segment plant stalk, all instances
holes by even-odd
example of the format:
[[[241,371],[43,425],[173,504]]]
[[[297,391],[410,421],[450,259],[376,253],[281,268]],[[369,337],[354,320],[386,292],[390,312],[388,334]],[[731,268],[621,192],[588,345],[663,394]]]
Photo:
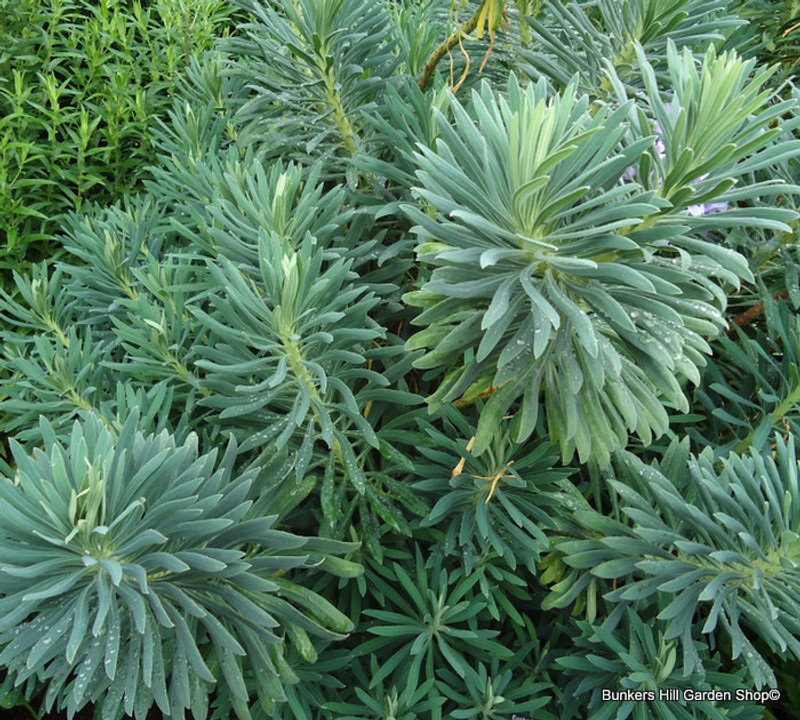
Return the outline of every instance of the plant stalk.
[[[735,327],[740,327],[748,324],[764,313],[764,301],[760,301],[742,313],[733,318],[727,332],[732,333]],[[789,293],[785,291],[773,294],[773,299],[778,300],[789,298]]]
[[[436,67],[444,56],[457,45],[462,34],[467,35],[473,31],[477,26],[479,16],[484,6],[488,0],[483,0],[475,12],[467,21],[455,29],[452,34],[437,47],[426,62],[424,66],[418,82],[419,89],[424,92],[429,85]]]

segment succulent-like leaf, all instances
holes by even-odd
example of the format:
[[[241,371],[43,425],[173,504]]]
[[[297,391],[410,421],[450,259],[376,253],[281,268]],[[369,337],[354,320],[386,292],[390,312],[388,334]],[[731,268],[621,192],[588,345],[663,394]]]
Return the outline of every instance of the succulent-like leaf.
[[[662,404],[688,410],[683,386],[687,380],[698,384],[709,348],[706,339],[719,333],[724,324],[720,309],[726,297],[712,277],[735,284],[752,276],[743,256],[697,233],[738,223],[786,227],[795,212],[763,207],[693,218],[686,208],[698,198],[690,188],[696,182],[717,190],[702,197],[732,200],[759,194],[756,186],[734,197],[723,193],[742,172],[783,153],[798,154],[796,143],[774,146],[766,128],[773,114],[757,82],[744,86],[749,66],[732,56],[707,55],[700,73],[689,55],[681,57],[672,48],[670,63],[679,103],[690,101],[695,114],[673,109],[680,121],[665,114],[643,58],[644,73],[659,120],[671,128],[665,139],[667,158],[652,179],[654,134],[640,122],[630,99],[616,108],[592,108],[573,81],[562,94],[549,98],[543,82],[522,89],[513,77],[505,94],[498,95],[485,84],[468,110],[452,99],[453,125],[440,116],[441,136],[434,149],[419,148],[416,196],[436,213],[414,205],[404,206],[420,238],[417,257],[433,271],[420,290],[406,294],[407,302],[425,309],[413,322],[427,327],[408,340],[408,349],[430,348],[415,365],[441,375],[440,387],[428,398],[433,411],[443,403],[492,394],[481,415],[475,443],[476,455],[484,451],[502,416],[513,413],[517,442],[531,436],[543,405],[552,440],[560,443],[565,461],[577,450],[581,462],[591,458],[607,464],[610,452],[626,445],[628,432],[635,432],[646,443],[666,430],[667,416]],[[728,139],[753,139],[718,157]]]
[[[93,415],[74,425],[67,444],[57,441],[53,427],[41,420],[45,447],[28,456],[16,442],[12,447],[17,466],[15,479],[0,478],[0,514],[5,518],[0,534],[0,661],[19,682],[34,676],[47,687],[46,705],[77,711],[89,701],[99,703],[104,717],[119,718],[124,712],[142,718],[154,701],[166,716],[190,709],[196,717],[205,717],[206,695],[217,682],[242,703],[249,699],[241,676],[248,663],[261,663],[258,671],[272,677],[275,696],[283,698],[281,686],[288,679],[275,665],[282,639],[275,629],[297,623],[323,638],[334,639],[353,628],[350,622],[321,597],[284,579],[273,579],[271,568],[283,556],[300,567],[308,560],[301,552],[308,539],[275,530],[275,515],[248,519],[251,491],[258,469],[232,477],[236,446],[232,440],[216,470],[216,452],[199,456],[196,435],[179,444],[167,432],[144,436],[137,428],[138,412],[132,412],[116,437]],[[189,674],[200,682],[195,693],[186,686]]]
[[[574,514],[577,521],[590,531],[589,539],[556,542],[566,564],[587,571],[593,577],[614,580],[615,589],[603,596],[611,602],[641,601],[655,595],[662,599],[657,618],[666,622],[664,640],[681,639],[683,674],[702,671],[703,663],[694,645],[703,634],[724,633],[729,639],[733,658],[746,668],[757,686],[775,685],[775,676],[762,652],[756,648],[756,638],[774,653],[800,658],[800,607],[795,599],[800,589],[798,566],[800,516],[798,466],[793,437],[787,443],[776,437],[776,459],[768,452],[729,456],[718,471],[710,448],[689,461],[689,471],[673,482],[629,453],[621,455],[619,479],[609,481],[630,524],[607,520],[590,510]],[[554,590],[553,602],[575,596],[574,589],[585,584],[561,582]],[[605,536],[592,538],[601,527]]]

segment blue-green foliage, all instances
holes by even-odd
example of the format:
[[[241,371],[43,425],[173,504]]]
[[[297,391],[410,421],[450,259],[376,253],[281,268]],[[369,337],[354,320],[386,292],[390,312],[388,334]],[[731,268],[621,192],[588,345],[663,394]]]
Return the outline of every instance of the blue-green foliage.
[[[800,364],[797,99],[777,68],[759,64],[752,41],[736,53],[744,31],[734,0],[529,2],[398,0],[246,0],[237,36],[186,65],[140,194],[68,217],[59,240],[64,256],[15,275],[16,293],[0,293],[0,431],[12,449],[0,458],[0,702],[68,712],[93,704],[99,717],[144,716],[152,706],[169,718],[268,720],[462,718],[741,720],[800,714],[788,689],[784,708],[755,701],[659,699],[660,691],[781,690],[800,660],[798,461],[795,450]],[[483,9],[483,38],[452,36],[453,87],[472,64],[454,93],[446,52],[426,91],[416,84],[429,57],[460,21]],[[654,693],[639,701],[602,692]]]
[[[0,483],[0,511],[4,519],[0,548],[0,656],[15,684],[41,682],[45,691],[44,708],[65,707],[70,715],[91,701],[104,718],[117,718],[124,713],[142,719],[154,702],[165,715],[180,715],[189,708],[196,717],[206,716],[210,690],[219,681],[240,711],[251,699],[242,674],[251,668],[258,681],[257,694],[266,707],[286,698],[281,685],[296,681],[282,657],[284,647],[274,629],[283,627],[295,643],[308,643],[308,633],[334,639],[353,628],[349,620],[321,597],[289,581],[273,577],[276,570],[311,566],[315,541],[275,529],[276,515],[250,515],[260,483],[258,467],[232,478],[237,449],[232,439],[216,470],[216,449],[200,457],[195,434],[179,445],[167,431],[145,436],[137,429],[140,418],[134,410],[117,433],[92,414],[73,424],[68,443],[60,444],[52,426],[42,419],[40,429],[45,448],[29,455],[12,440],[16,474]],[[337,545],[317,540],[317,549],[337,550]]]

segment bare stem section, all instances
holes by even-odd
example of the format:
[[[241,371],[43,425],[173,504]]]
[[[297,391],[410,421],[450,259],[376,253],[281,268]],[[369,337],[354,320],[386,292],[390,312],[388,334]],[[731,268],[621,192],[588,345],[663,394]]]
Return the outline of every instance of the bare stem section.
[[[450,36],[437,47],[426,62],[418,81],[418,86],[420,90],[425,91],[430,83],[432,77],[436,67],[441,60],[446,55],[458,44],[461,37],[470,33],[477,27],[479,18],[488,0],[483,0],[473,15],[464,23],[456,28]]]

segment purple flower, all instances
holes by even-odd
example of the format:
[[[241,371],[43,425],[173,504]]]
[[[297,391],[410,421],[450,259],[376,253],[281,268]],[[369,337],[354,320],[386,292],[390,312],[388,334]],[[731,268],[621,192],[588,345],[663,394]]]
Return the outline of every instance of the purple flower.
[[[692,205],[687,207],[687,212],[689,216],[694,217],[704,216],[707,215],[728,210],[729,206],[725,201],[720,203],[712,203]]]
[[[663,139],[659,136],[654,143],[654,147],[658,155],[659,159],[664,159],[666,154],[666,147]]]
[[[687,207],[687,214],[692,217],[698,217],[719,212],[727,211],[729,204],[724,202],[718,203],[696,204]],[[708,177],[708,172],[693,181],[693,185],[704,180]]]

